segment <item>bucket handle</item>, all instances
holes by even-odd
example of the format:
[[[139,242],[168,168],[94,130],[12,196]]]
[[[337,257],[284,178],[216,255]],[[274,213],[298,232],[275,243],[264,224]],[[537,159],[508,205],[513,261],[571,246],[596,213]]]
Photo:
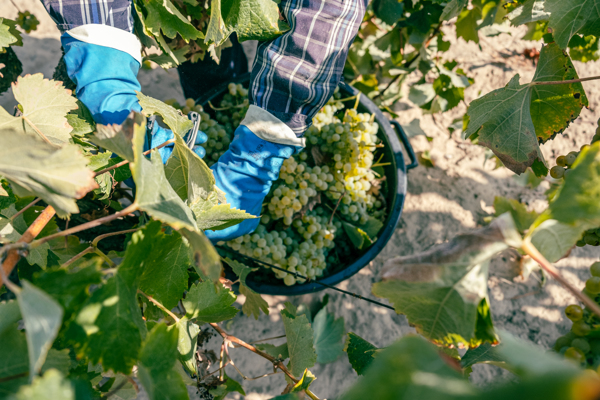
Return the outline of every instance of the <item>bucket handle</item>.
[[[409,170],[414,168],[418,166],[418,162],[413,148],[409,141],[407,136],[404,130],[398,121],[394,120],[390,120],[391,125],[394,127],[404,146],[407,152],[411,162],[410,164],[406,165],[406,169]]]

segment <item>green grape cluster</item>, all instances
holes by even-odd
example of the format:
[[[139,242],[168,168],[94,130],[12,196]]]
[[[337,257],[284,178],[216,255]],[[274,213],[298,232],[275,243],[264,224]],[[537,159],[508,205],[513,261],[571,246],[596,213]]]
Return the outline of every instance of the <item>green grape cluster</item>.
[[[577,241],[577,245],[578,247],[582,247],[586,245],[596,246],[600,246],[600,228],[595,228],[597,229],[591,229],[587,231],[583,234],[582,238]]]
[[[16,20],[17,24],[27,33],[29,33],[36,30],[39,23],[38,19],[32,14],[28,10],[23,12],[19,12]]]
[[[600,367],[600,337],[598,328],[600,324],[600,317],[592,313],[587,307],[583,308],[575,303],[566,307],[565,314],[573,323],[570,331],[565,335],[558,338],[555,343],[554,350],[562,354],[568,359],[579,365],[598,370]],[[591,276],[586,282],[583,292],[600,304],[600,262],[595,262],[590,267]]]
[[[571,168],[578,156],[580,152],[573,151],[565,155],[558,156],[555,163],[558,164],[550,169],[550,174],[552,178],[556,179],[560,179],[565,177],[571,172]]]
[[[273,185],[263,204],[260,224],[254,232],[224,243],[230,248],[242,254],[276,266],[286,271],[274,269],[272,274],[289,286],[306,281],[293,273],[313,279],[325,275],[328,265],[334,265],[340,258],[332,252],[336,249],[336,242],[344,239],[343,221],[358,225],[365,224],[372,218],[384,219],[385,211],[385,200],[379,191],[378,180],[381,176],[372,168],[384,165],[374,161],[376,152],[381,146],[377,134],[379,128],[372,115],[359,113],[354,109],[345,109],[338,90],[333,97],[313,119],[314,123],[305,134],[307,146],[304,151],[284,161],[280,170],[279,178]],[[231,83],[218,105],[208,104],[214,110],[215,120],[191,99],[187,99],[183,107],[174,100],[166,102],[185,113],[193,110],[199,112],[201,119],[200,129],[207,134],[205,162],[210,166],[227,150],[235,130],[243,119],[249,107],[248,92],[242,85]],[[347,246],[342,244],[343,252],[347,252]]]

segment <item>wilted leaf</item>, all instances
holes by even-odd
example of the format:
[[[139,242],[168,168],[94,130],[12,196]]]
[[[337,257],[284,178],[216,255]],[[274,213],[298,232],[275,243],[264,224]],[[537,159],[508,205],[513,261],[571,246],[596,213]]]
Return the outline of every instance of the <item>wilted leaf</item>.
[[[155,115],[161,116],[166,125],[175,133],[183,137],[193,126],[193,122],[186,117],[178,110],[168,105],[161,101],[145,95],[140,92],[137,92],[137,96],[141,107],[142,107],[142,112],[148,116]]]
[[[267,40],[272,39],[289,29],[289,26],[279,19],[279,10],[277,4],[271,0],[232,0],[228,1],[214,0],[211,4],[211,16],[206,35],[205,42],[207,45],[212,44],[219,46],[225,42],[231,33],[236,32],[239,41],[242,42],[248,40]]]
[[[149,333],[141,348],[139,357],[140,361],[138,368],[138,377],[145,389],[150,400],[161,400],[165,399],[174,400],[189,400],[187,389],[181,377],[173,368],[177,361],[178,353],[177,349],[178,335],[178,328],[169,329],[166,324],[160,323],[155,326]]]
[[[313,321],[312,326],[314,333],[314,345],[317,355],[317,362],[324,364],[333,362],[342,354],[345,346],[345,330],[343,317],[337,318],[332,314],[328,313],[325,306],[318,312]]]
[[[577,33],[588,35],[600,36],[600,25],[597,23],[600,18],[600,2],[597,0],[545,0],[544,8],[547,13],[550,13],[548,25],[552,30],[555,42],[563,49],[565,50],[572,36]]]
[[[88,161],[79,151],[76,146],[68,145],[58,149],[29,135],[18,133],[10,129],[0,130],[0,174],[13,184],[13,189],[18,196],[23,197],[34,194],[40,197],[55,208],[59,216],[64,217],[79,211],[75,201],[97,186],[93,178],[93,172],[86,167]]]
[[[192,286],[188,292],[185,299],[181,300],[186,310],[186,315],[189,320],[193,320],[210,323],[219,322],[233,318],[239,310],[231,305],[236,301],[236,296],[228,289],[221,286],[217,286],[208,280]]]
[[[71,91],[64,88],[61,82],[44,79],[42,74],[35,74],[17,78],[17,82],[13,86],[13,95],[22,107],[22,116],[14,117],[0,107],[0,129],[13,129],[19,132],[38,136],[54,146],[61,146],[69,142],[72,128],[67,122],[66,115],[69,111],[76,109],[77,105],[75,97],[71,96]]]
[[[307,315],[297,315],[295,307],[290,303],[286,301],[285,308],[281,311],[287,340],[288,350],[290,358],[290,362],[288,367],[294,376],[299,377],[307,369],[313,367],[317,360],[317,355],[314,348],[314,335],[313,330],[306,316]]]
[[[292,387],[291,392],[293,393],[305,391],[316,378],[308,369],[305,369],[305,370],[302,375],[298,382]]]
[[[365,370],[369,367],[374,359],[374,355],[378,348],[354,333],[350,331],[347,338],[346,344],[344,349],[347,353],[349,362],[358,375],[364,375]]]

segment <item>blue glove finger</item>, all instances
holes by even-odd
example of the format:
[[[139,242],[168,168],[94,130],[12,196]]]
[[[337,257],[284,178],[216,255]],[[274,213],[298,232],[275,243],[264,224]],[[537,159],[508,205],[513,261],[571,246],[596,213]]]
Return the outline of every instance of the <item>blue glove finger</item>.
[[[207,142],[208,138],[208,137],[205,132],[199,131],[198,131],[195,143],[197,145],[202,144]]]
[[[201,146],[195,146],[193,150],[200,158],[204,158],[204,157],[206,154],[206,149]]]

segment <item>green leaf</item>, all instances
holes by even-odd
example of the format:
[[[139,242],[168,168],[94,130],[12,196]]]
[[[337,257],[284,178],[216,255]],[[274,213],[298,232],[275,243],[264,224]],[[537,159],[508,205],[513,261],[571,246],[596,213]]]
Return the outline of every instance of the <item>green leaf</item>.
[[[92,117],[91,113],[84,104],[79,101],[77,103],[78,107],[77,110],[72,111],[66,115],[67,120],[70,126],[72,127],[71,136],[76,136],[85,137],[85,135],[92,133],[96,130],[96,124]]]
[[[143,4],[147,12],[147,17],[143,19],[145,27],[156,37],[160,36],[161,32],[170,39],[175,39],[178,34],[187,42],[191,40],[200,39],[204,38],[203,34],[195,28],[170,0],[145,0]]]
[[[522,233],[528,229],[536,219],[538,215],[535,211],[528,212],[526,206],[518,201],[513,199],[509,199],[501,196],[496,196],[494,199],[495,216],[497,217],[509,211],[515,223],[517,229]]]
[[[240,282],[239,289],[240,293],[246,297],[246,300],[242,307],[243,313],[247,315],[253,315],[255,319],[259,318],[261,309],[265,316],[269,314],[268,304],[259,293],[257,293],[248,286],[246,282],[246,278],[250,273],[258,270],[258,268],[250,268],[240,262],[226,258],[225,261],[232,269],[238,277]]]
[[[292,387],[291,392],[293,393],[300,392],[304,391],[308,389],[310,385],[316,378],[308,369],[305,369],[305,370],[302,375],[298,382]]]
[[[62,323],[63,311],[61,306],[47,294],[26,281],[22,281],[23,289],[16,293],[21,313],[24,323],[28,346],[29,360],[29,372],[31,378],[39,372],[45,361],[47,353],[55,339]]]
[[[179,355],[179,359],[184,368],[193,376],[198,374],[196,361],[197,337],[200,331],[199,325],[190,322],[186,317],[182,317],[176,324],[178,331],[178,343],[177,348]]]
[[[548,26],[552,29],[555,42],[563,49],[565,50],[572,36],[577,33],[588,35],[600,36],[600,25],[597,23],[600,18],[600,2],[597,0],[546,0],[544,6],[545,11],[550,14]]]
[[[577,223],[572,225],[559,222],[553,219],[549,219],[536,226],[534,230],[529,234],[532,243],[545,258],[550,262],[555,262],[559,260],[569,253],[576,243],[581,237],[584,232],[588,229],[596,227],[596,224],[582,223]]]
[[[301,400],[299,396],[297,394],[293,393],[288,393],[288,394],[277,396],[275,398],[269,399],[272,400]]]
[[[376,16],[389,25],[393,25],[398,19],[402,17],[404,9],[404,6],[402,2],[397,0],[373,0],[372,6]]]
[[[447,3],[444,9],[440,18],[440,21],[447,21],[459,15],[468,2],[467,0],[452,0]]]
[[[456,32],[457,38],[461,37],[467,42],[472,41],[479,44],[479,38],[477,21],[481,18],[481,11],[475,6],[472,10],[464,10],[460,13],[456,22]]]
[[[19,331],[17,322],[9,324],[0,319],[3,326],[0,332],[0,343],[3,343],[0,347],[0,397],[7,398],[12,393],[16,393],[20,386],[28,383],[29,363],[26,335]],[[4,379],[9,377],[14,377],[14,379]],[[1,313],[0,317],[5,317]]]
[[[460,363],[462,368],[469,368],[475,364],[480,363],[490,364],[498,366],[505,367],[503,358],[496,352],[496,347],[489,343],[485,343],[480,346],[468,350],[461,359]]]
[[[145,95],[140,92],[136,92],[143,113],[149,116],[153,115],[157,115],[161,116],[166,125],[175,133],[183,137],[193,126],[193,122],[186,117],[178,110],[168,105],[161,101]]]
[[[61,373],[55,369],[50,369],[41,377],[35,377],[31,385],[22,387],[13,399],[17,400],[75,400],[75,392],[73,387],[69,381],[65,379]]]
[[[177,349],[178,337],[178,328],[169,329],[165,323],[159,323],[149,333],[141,348],[140,355],[140,363],[138,367],[138,377],[146,390],[150,400],[160,400],[164,399],[179,400],[189,400],[187,389],[181,377],[173,368],[177,361],[178,353]]]
[[[97,131],[95,135],[89,138],[92,142],[112,152],[129,161],[134,161],[134,151],[133,140],[135,130],[140,130],[142,125],[145,135],[145,119],[141,114],[135,113],[131,113],[128,117],[121,125],[97,125]]]
[[[523,4],[519,6],[508,14],[507,17],[511,22],[515,26],[521,25],[527,23],[543,20],[547,20],[550,14],[544,10],[545,0],[526,0]]]
[[[285,302],[285,307],[281,312],[284,325],[290,359],[288,367],[293,375],[297,377],[301,376],[305,369],[313,367],[317,360],[317,355],[313,344],[314,338],[313,330],[306,316],[307,315],[296,315],[296,310],[289,302]]]
[[[578,117],[583,106],[588,106],[588,99],[581,83],[572,83],[570,84],[532,86],[531,115],[536,135],[541,143],[545,142],[566,129],[570,122]],[[533,82],[541,82],[570,80],[579,78],[571,61],[567,54],[560,49],[557,44],[551,43],[542,48]]]
[[[408,98],[412,102],[418,106],[424,105],[430,102],[434,98],[436,94],[431,83],[425,83],[423,84],[418,84],[410,86]]]
[[[0,302],[0,334],[6,329],[11,326],[15,323],[22,319],[20,310],[18,302],[14,300],[10,300],[7,302]]]
[[[270,344],[256,344],[255,347],[264,352],[276,358],[283,360],[289,358],[289,353],[287,343],[284,343],[278,346]]]
[[[235,301],[237,297],[228,289],[224,287],[216,285],[209,281],[206,281],[192,286],[188,292],[185,299],[181,300],[186,310],[186,315],[189,320],[195,320],[199,322],[213,323],[219,322],[233,318],[238,311],[235,307],[231,306]]]
[[[350,363],[358,375],[364,375],[365,370],[369,367],[374,359],[374,355],[378,348],[354,333],[350,332],[347,337],[344,351],[346,351]]]
[[[418,332],[434,342],[447,345],[451,344],[473,346],[485,341],[493,340],[494,336],[488,332],[491,322],[487,305],[487,286],[488,260],[496,254],[508,247],[503,236],[511,220],[503,217],[496,220],[489,226],[474,232],[457,236],[449,242],[435,246],[423,253],[391,259],[385,264],[381,274],[382,281],[373,285],[372,291],[377,296],[389,299],[398,313],[402,313],[406,315],[410,324],[415,326]]]
[[[221,275],[222,267],[219,255],[212,244],[205,235],[201,232],[183,229],[179,232],[187,239],[190,246],[192,264],[198,274],[202,277],[217,282]]]
[[[572,171],[566,176],[564,184],[555,198],[551,203],[547,211],[548,217],[567,224],[574,224],[579,221],[600,224],[600,142],[597,142],[582,150],[576,160],[572,167]]]
[[[51,348],[48,352],[45,362],[41,369],[41,374],[43,374],[50,369],[54,369],[59,371],[64,375],[68,375],[69,371],[71,367],[71,359],[69,353],[69,349],[58,350]]]
[[[237,33],[238,40],[241,42],[248,40],[260,40],[264,41],[272,39],[278,36],[290,28],[288,25],[279,19],[279,10],[277,4],[271,0],[234,0],[226,1],[216,0],[211,3],[211,17],[207,29],[205,41],[207,45],[214,44],[216,47],[222,45],[233,32]]]
[[[187,269],[190,263],[188,246],[184,242],[180,234],[175,232],[170,235],[166,235],[161,232],[155,237],[151,248],[147,249],[148,253],[146,260],[144,262],[144,269],[140,279],[139,288],[147,294],[153,297],[161,303],[168,309],[174,308],[182,297],[184,292],[188,287],[188,274]]]
[[[70,111],[76,109],[77,105],[75,97],[71,96],[71,91],[64,88],[61,82],[44,79],[41,73],[17,78],[17,82],[13,86],[13,93],[15,100],[19,102],[22,109],[22,115],[17,117],[12,116],[2,108],[0,108],[0,129],[13,129],[20,132],[38,136],[54,146],[61,146],[69,142],[71,138],[70,134],[72,127],[67,123],[66,114]]]
[[[161,226],[160,222],[153,222],[133,234],[129,243],[122,262],[118,267],[116,274],[112,277],[102,286],[93,293],[91,297],[76,317],[76,322],[87,333],[87,338],[78,345],[78,354],[87,356],[93,364],[102,363],[104,370],[129,374],[137,361],[141,343],[146,334],[146,327],[142,317],[137,298],[138,285],[151,249],[160,233]]]
[[[414,335],[404,337],[378,354],[363,377],[340,397],[340,400],[362,400],[366,399],[393,400],[401,398],[424,399],[445,399],[450,400],[469,399],[478,392],[460,372],[450,366],[440,355],[436,347],[422,338]]]
[[[148,60],[153,62],[157,64],[162,68],[166,70],[177,66],[183,63],[187,60],[186,53],[190,52],[190,46],[186,45],[179,49],[173,51],[172,53],[176,59],[175,61],[172,56],[168,54],[152,54],[144,58],[144,61]]]
[[[350,239],[355,248],[360,250],[371,245],[373,242],[367,233],[360,228],[356,226],[346,222],[342,222],[344,230]]]
[[[343,317],[335,319],[334,315],[328,313],[325,307],[318,312],[313,321],[312,326],[314,333],[314,345],[317,355],[317,362],[324,364],[333,362],[342,354],[345,346],[345,330]]]
[[[224,376],[225,383],[218,386],[214,389],[212,389],[208,392],[214,396],[214,400],[224,400],[228,394],[233,392],[237,392],[245,396],[246,394],[241,385],[226,374],[224,372]]]
[[[19,41],[20,37],[15,36],[14,32],[8,22],[15,22],[0,17],[0,51],[2,51],[6,48],[13,44],[15,44]]]
[[[196,213],[195,209],[196,221],[199,229],[208,230],[221,230],[237,224],[247,219],[259,218],[242,210],[232,208],[230,204],[219,204],[205,211]]]
[[[18,196],[23,197],[34,194],[40,197],[55,208],[59,216],[63,218],[79,211],[75,201],[97,186],[93,178],[93,172],[86,168],[87,159],[81,154],[76,146],[68,145],[58,149],[51,145],[38,140],[29,135],[18,133],[10,129],[2,129],[0,133],[0,174],[10,181],[13,189]]]
[[[135,153],[135,162],[130,164],[133,178],[136,184],[136,198],[135,202],[141,210],[145,211],[154,218],[168,224],[175,229],[186,228],[192,230],[197,229],[192,212],[182,201],[166,179],[164,167],[160,156],[157,150],[152,151],[151,161],[145,158],[141,152],[145,134],[145,124],[134,126],[134,148],[138,149]]]

